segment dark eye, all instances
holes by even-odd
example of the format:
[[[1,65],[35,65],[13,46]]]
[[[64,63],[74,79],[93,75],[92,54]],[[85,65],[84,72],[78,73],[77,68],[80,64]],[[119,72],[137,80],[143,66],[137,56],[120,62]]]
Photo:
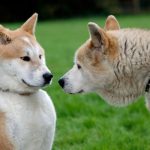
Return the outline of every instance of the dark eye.
[[[19,57],[24,61],[30,61],[31,60],[29,56],[25,56],[23,57]]]
[[[81,67],[78,63],[77,65],[77,68],[80,69],[81,69]]]
[[[43,58],[42,57],[42,55],[39,55],[39,59]]]

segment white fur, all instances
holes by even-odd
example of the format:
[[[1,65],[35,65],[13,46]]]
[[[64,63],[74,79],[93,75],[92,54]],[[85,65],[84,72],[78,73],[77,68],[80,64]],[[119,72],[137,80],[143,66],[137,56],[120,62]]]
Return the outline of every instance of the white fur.
[[[64,75],[65,79],[66,84],[65,82],[66,87],[65,85],[64,90],[68,92],[69,93],[78,93],[84,86],[85,88],[84,83],[85,77],[84,79],[80,70],[78,70],[77,65],[74,65],[72,69]]]
[[[43,74],[50,72],[46,65],[44,55],[40,60],[39,55],[41,55],[40,51],[41,47],[38,43],[31,43],[27,37],[19,39],[26,41],[24,48],[24,56],[29,56],[31,59],[31,61],[25,61],[20,58],[0,59],[0,75],[1,73],[0,82],[0,112],[4,112],[6,119],[6,131],[9,139],[12,144],[16,150],[51,150],[53,142],[55,130],[56,114],[53,104],[50,98],[47,93],[42,90],[38,90],[44,86]],[[22,81],[22,79],[26,81],[30,86],[29,86]]]
[[[40,49],[41,49],[40,45],[36,44],[29,43],[29,40],[26,36],[26,39],[24,36],[24,38],[20,40],[24,40],[28,41],[26,44],[28,45],[24,49],[24,56],[29,56],[31,59],[31,61],[29,62],[24,61],[19,58],[15,59],[1,59],[0,62],[1,63],[0,68],[0,72],[1,76],[0,81],[0,87],[4,89],[8,89],[11,91],[15,91],[21,93],[30,92],[28,93],[36,91],[38,88],[43,86],[44,82],[43,74],[50,72],[45,63],[45,59],[43,55],[41,59],[39,59],[39,55],[41,55],[39,48]],[[26,85],[22,82],[22,80],[26,81],[28,84],[32,86],[33,87],[30,87]]]
[[[41,90],[40,90],[35,93],[29,96],[25,96],[12,93],[4,92],[0,92],[0,109],[1,111],[6,113],[6,119],[7,131],[9,135],[11,141],[15,147],[15,150],[50,150],[52,146],[54,136],[56,116],[54,107],[52,102],[50,98],[47,94],[47,93]]]
[[[96,90],[105,86],[106,82],[109,82],[114,77],[113,75],[113,71],[109,65],[108,66],[107,62],[103,62],[103,65],[108,69],[106,70],[101,72],[101,74],[97,74],[96,71],[94,72],[85,68],[84,65],[85,64],[79,64],[77,59],[75,55],[75,63],[72,69],[69,70],[62,78],[65,82],[64,90],[69,93],[76,93],[85,92],[89,92],[98,91]],[[81,65],[81,69],[78,69],[77,64]],[[111,74],[112,76],[109,75]],[[99,83],[101,84],[98,84]]]
[[[79,91],[86,92],[96,92],[102,96],[109,104],[119,106],[124,106],[135,101],[141,96],[145,95],[148,109],[150,109],[150,98],[149,93],[145,93],[145,89],[149,79],[150,75],[150,68],[149,70],[150,62],[150,31],[146,30],[134,29],[120,29],[122,30],[109,31],[106,33],[112,37],[117,40],[118,47],[118,56],[111,62],[106,56],[101,54],[102,49],[94,50],[92,48],[91,52],[95,52],[98,56],[101,55],[105,58],[103,59],[101,58],[100,64],[104,69],[92,67],[91,62],[87,62],[83,61],[78,62],[78,58],[75,56],[75,66],[61,78],[64,80],[64,90],[69,93],[78,93]],[[88,50],[87,43],[85,43],[79,48]],[[82,69],[78,69],[77,66],[78,63],[80,63]],[[77,53],[80,51],[78,49]]]

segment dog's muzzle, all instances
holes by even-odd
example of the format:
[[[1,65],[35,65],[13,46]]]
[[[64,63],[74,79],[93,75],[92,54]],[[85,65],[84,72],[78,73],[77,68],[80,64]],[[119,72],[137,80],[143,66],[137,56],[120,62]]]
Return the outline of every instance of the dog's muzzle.
[[[44,83],[45,85],[50,83],[50,82],[53,77],[53,75],[49,73],[45,73],[44,75],[43,73]]]
[[[61,87],[64,88],[65,82],[63,78],[61,78],[58,82]]]

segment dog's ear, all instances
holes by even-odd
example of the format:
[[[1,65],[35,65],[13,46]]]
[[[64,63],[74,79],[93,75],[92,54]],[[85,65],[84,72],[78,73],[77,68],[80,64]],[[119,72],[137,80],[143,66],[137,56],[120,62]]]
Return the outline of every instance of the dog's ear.
[[[38,16],[37,12],[36,14],[35,12],[21,27],[21,29],[33,35],[34,35],[37,22]]]
[[[92,42],[95,47],[100,47],[105,44],[106,40],[106,38],[105,31],[96,24],[91,22],[87,24],[89,25],[88,26],[90,35]]]
[[[104,29],[107,30],[119,30],[120,28],[120,26],[116,18],[112,15],[108,16],[106,20]]]
[[[8,35],[1,31],[0,32],[0,45],[6,45],[12,42],[12,40]]]

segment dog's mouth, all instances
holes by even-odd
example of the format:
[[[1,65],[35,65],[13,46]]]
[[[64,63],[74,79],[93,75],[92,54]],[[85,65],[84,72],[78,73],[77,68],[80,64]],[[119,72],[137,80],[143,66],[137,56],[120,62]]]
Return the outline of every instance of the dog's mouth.
[[[35,85],[32,85],[28,83],[23,78],[22,81],[24,84],[27,85],[28,87],[32,87],[32,88],[38,88],[38,87],[42,87],[42,86],[35,86]],[[45,86],[43,85],[43,86]]]
[[[83,90],[78,91],[80,92],[76,92],[79,93],[83,93],[85,91]]]
[[[68,94],[79,94],[84,92],[84,90],[81,90],[75,93],[71,93],[71,92]]]

